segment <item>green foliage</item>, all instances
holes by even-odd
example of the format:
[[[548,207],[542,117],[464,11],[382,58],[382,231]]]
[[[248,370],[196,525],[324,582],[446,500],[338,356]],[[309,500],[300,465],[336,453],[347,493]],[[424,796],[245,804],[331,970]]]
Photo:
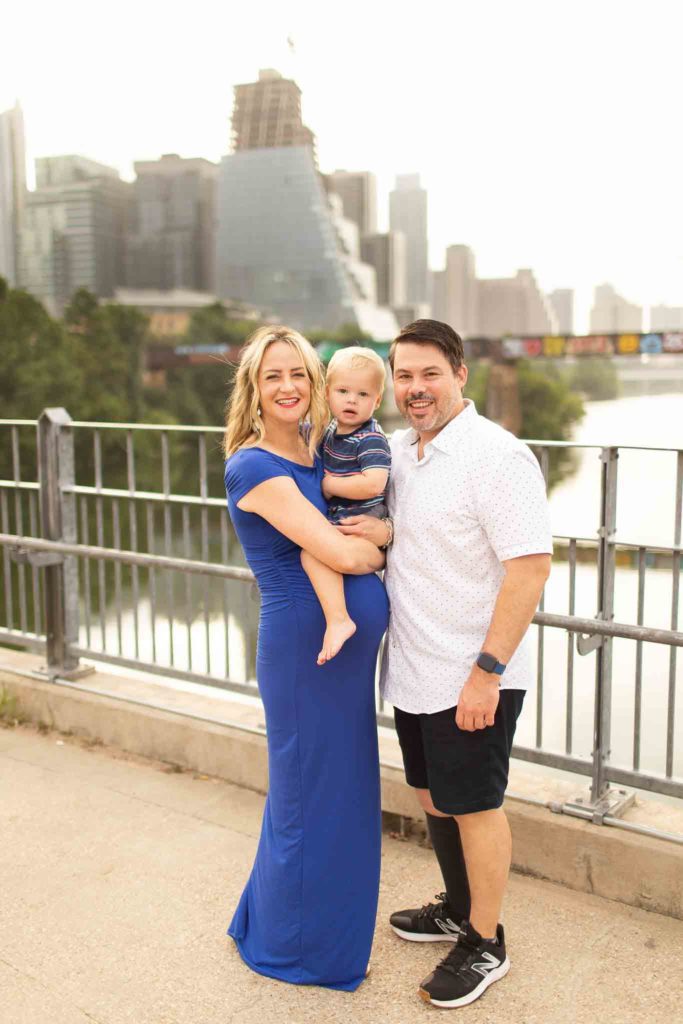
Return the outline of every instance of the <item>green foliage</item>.
[[[556,367],[536,364],[529,361],[520,361],[517,366],[519,395],[522,418],[520,436],[527,439],[569,441],[574,427],[583,418],[585,411],[581,396],[573,391],[569,379]],[[482,361],[471,365],[465,392],[475,403],[480,410],[485,412],[488,381],[488,364]],[[549,484],[551,488],[573,471],[572,452],[561,449],[551,451],[549,463]]]
[[[617,369],[613,361],[609,358],[591,357],[577,360],[575,364],[566,370],[566,376],[571,387],[591,400],[606,400],[618,398],[621,391],[621,383],[619,379]]]
[[[183,339],[183,344],[190,345],[216,345],[220,344],[235,346],[241,345],[260,324],[252,320],[231,319],[225,306],[220,301],[213,304],[196,310],[192,313],[186,333]]]
[[[37,418],[44,407],[67,405],[79,395],[83,388],[83,375],[76,347],[62,324],[52,319],[39,301],[25,291],[9,289],[0,303],[0,394],[4,418]]]
[[[366,341],[374,341],[373,336],[368,333],[363,331],[353,323],[348,323],[340,326],[336,331],[320,330],[315,330],[307,333],[307,337],[310,342],[315,345],[323,341],[327,341],[339,344],[354,344]]]

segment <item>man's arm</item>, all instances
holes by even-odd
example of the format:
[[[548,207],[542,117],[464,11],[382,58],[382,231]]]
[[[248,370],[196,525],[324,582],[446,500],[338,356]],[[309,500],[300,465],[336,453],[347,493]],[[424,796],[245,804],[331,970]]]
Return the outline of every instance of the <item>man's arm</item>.
[[[533,618],[550,571],[551,558],[550,554],[533,554],[503,561],[505,575],[497,598],[488,632],[482,649],[494,655],[499,662],[507,664],[521,641]],[[455,719],[458,726],[467,731],[474,731],[493,724],[499,697],[499,686],[498,677],[486,672],[475,664],[472,669],[460,695]]]
[[[388,476],[388,470],[374,467],[352,475],[337,476],[326,472],[323,479],[323,494],[328,499],[334,496],[348,499],[365,500],[375,497],[383,493],[386,487]]]

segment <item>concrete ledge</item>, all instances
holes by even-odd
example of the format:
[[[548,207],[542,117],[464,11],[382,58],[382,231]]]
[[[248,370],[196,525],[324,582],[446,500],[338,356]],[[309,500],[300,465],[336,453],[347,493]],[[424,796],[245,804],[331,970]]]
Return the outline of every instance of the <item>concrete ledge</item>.
[[[68,684],[48,683],[6,669],[0,670],[0,688],[14,704],[12,712],[34,723],[101,742],[138,755],[170,763],[208,775],[212,775],[261,793],[267,790],[267,751],[264,731],[253,726],[207,719],[180,711],[152,709],[134,701],[85,691]],[[683,920],[683,846],[559,815],[519,800],[509,799],[505,802],[513,834],[513,870],[518,872]],[[385,763],[382,767],[382,805],[385,812],[421,822],[422,812],[400,769]]]

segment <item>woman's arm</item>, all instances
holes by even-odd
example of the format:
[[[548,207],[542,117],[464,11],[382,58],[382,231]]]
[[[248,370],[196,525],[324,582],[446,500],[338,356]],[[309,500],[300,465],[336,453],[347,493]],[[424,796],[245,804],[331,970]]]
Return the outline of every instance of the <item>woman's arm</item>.
[[[361,575],[379,570],[384,567],[384,554],[368,540],[358,537],[344,537],[300,491],[290,477],[280,476],[270,478],[255,486],[236,503],[240,509],[260,515],[276,529],[325,564],[342,573]]]

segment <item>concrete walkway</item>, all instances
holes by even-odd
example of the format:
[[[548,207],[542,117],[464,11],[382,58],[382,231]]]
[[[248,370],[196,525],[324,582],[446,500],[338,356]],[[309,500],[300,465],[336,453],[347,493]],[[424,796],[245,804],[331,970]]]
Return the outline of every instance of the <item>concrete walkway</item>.
[[[259,831],[262,797],[248,790],[73,740],[24,727],[0,730],[0,1018],[3,1024],[242,1024],[346,1022],[385,1024],[432,1019],[439,1012],[422,1003],[415,992],[419,981],[448,949],[445,945],[411,945],[396,938],[385,923],[391,909],[423,902],[442,887],[431,851],[385,836],[380,908],[370,977],[355,994],[290,986],[254,975],[243,965],[224,929],[249,871]],[[683,1003],[683,923],[532,879],[513,876],[505,911],[512,971],[474,1006],[452,1013],[452,1018],[489,1024],[673,1024]]]

